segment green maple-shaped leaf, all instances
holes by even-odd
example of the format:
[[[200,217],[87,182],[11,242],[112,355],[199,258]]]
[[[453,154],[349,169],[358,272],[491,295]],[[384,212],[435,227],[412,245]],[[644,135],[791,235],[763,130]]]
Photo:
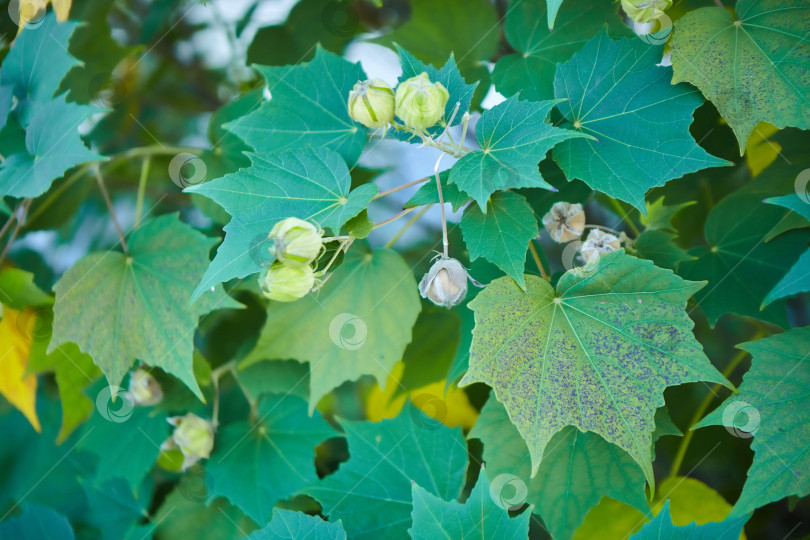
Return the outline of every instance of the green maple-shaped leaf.
[[[710,285],[696,295],[696,302],[706,314],[712,326],[723,314],[730,313],[766,320],[784,327],[788,325],[784,302],[775,300],[762,310],[763,301],[797,259],[810,238],[809,231],[792,231],[765,242],[766,235],[784,220],[787,210],[773,205],[762,204],[762,194],[757,192],[742,192],[726,197],[711,210],[705,224],[705,237],[708,245],[694,248],[688,252],[697,260],[682,262],[678,268],[679,274],[688,279],[707,279]]]
[[[805,34],[810,24],[810,4],[805,0],[739,0],[733,12],[717,7],[707,7],[691,11],[677,21],[671,42],[672,52],[671,60],[674,71],[672,82],[688,82],[698,87],[713,103],[735,132],[742,156],[749,136],[759,122],[766,121],[780,128],[791,126],[807,129],[810,125],[810,45]]]
[[[680,262],[695,260],[685,250],[675,243],[676,235],[670,231],[658,229],[647,229],[640,234],[634,241],[633,246],[636,254],[641,257],[652,261],[659,267],[675,270]]]
[[[376,38],[371,41],[387,46],[400,45],[421,61],[437,66],[445,62],[451,53],[455,53],[455,61],[466,79],[472,81],[488,81],[477,87],[476,98],[479,102],[488,86],[489,72],[482,63],[490,58],[497,50],[499,36],[497,15],[494,6],[486,0],[470,0],[463,2],[435,2],[431,0],[410,0],[410,19],[393,31]]]
[[[482,213],[477,205],[469,205],[462,216],[460,225],[465,243],[470,253],[471,260],[483,257],[495,264],[515,280],[523,288],[525,287],[524,270],[528,242],[539,235],[538,225],[533,211],[524,197],[516,193],[503,191],[494,193],[488,201],[486,214]]]
[[[104,158],[86,147],[77,130],[79,126],[91,115],[101,110],[93,107],[64,102],[66,97],[62,96],[37,106],[25,133],[25,151],[8,155],[0,168],[0,194],[16,197],[36,197],[47,191],[53,181],[61,176],[70,168],[81,163]]]
[[[346,533],[341,522],[335,523],[329,523],[320,518],[289,510],[274,508],[272,518],[267,526],[250,534],[243,540],[276,540],[280,539],[299,540],[346,540]]]
[[[763,301],[762,307],[766,306],[776,300],[799,294],[805,292],[810,291],[810,250],[806,250],[799,258],[784,277],[780,280],[768,294]]]
[[[21,310],[27,307],[34,306],[49,306],[53,304],[53,297],[40,289],[34,282],[34,274],[20,269],[8,267],[0,271],[0,300],[2,300],[2,304],[16,310]]]
[[[176,215],[165,215],[149,221],[129,235],[127,255],[119,252],[93,253],[83,258],[70,268],[55,285],[56,299],[54,310],[53,334],[48,350],[50,354],[63,343],[74,342],[102,369],[110,385],[119,385],[135,359],[160,368],[180,379],[202,400],[202,395],[193,373],[193,337],[199,317],[217,308],[240,306],[224,294],[221,287],[209,293],[189,310],[190,295],[203,273],[213,241],[181,222]]]
[[[28,504],[24,506],[21,514],[11,517],[0,523],[0,538],[19,539],[34,538],[60,540],[72,540],[76,537],[67,518],[50,508],[34,504]]]
[[[53,13],[47,13],[39,25],[28,25],[23,29],[4,59],[0,71],[0,87],[11,88],[18,101],[16,109],[21,125],[26,126],[38,107],[51,101],[63,78],[72,67],[80,64],[68,51],[68,41],[79,23],[73,22],[58,23]],[[57,134],[61,136],[68,130],[64,129]]]
[[[566,272],[555,287],[535,276],[526,276],[527,293],[522,291],[510,278],[495,279],[470,304],[476,319],[469,369],[459,384],[488,383],[505,406],[512,421],[529,445],[533,473],[537,472],[546,448],[553,435],[568,425],[595,432],[627,451],[640,464],[650,484],[654,483],[651,464],[651,437],[656,409],[664,404],[663,392],[666,387],[701,380],[730,384],[710,363],[692,333],[693,323],[684,311],[686,300],[705,284],[686,281],[668,271],[619,251],[602,256],[591,266]]]
[[[804,292],[810,291],[810,249],[802,254],[798,260],[768,294],[763,302],[763,307],[776,300]],[[786,196],[769,198],[765,202],[788,208],[806,220],[810,220],[810,205],[806,196],[803,198],[796,194]],[[799,224],[806,225],[806,221]]]
[[[134,407],[131,398],[124,397],[123,393],[118,394],[114,403],[111,398],[114,394],[106,387],[101,389],[103,399],[98,398],[99,408],[93,412],[93,416],[83,428],[81,441],[79,447],[98,457],[93,481],[95,485],[99,486],[115,478],[120,478],[126,481],[132,492],[136,492],[142,481],[157,460],[160,452],[160,445],[169,435],[171,426],[167,422],[165,413],[140,407]]]
[[[273,395],[262,398],[258,404],[258,422],[254,425],[246,421],[226,425],[218,432],[214,451],[207,463],[206,470],[211,477],[208,493],[209,501],[222,495],[258,523],[267,523],[277,501],[288,498],[304,487],[318,480],[314,465],[315,447],[323,441],[340,435],[315,411],[312,417],[308,416],[306,400],[294,395]]]
[[[671,68],[658,66],[664,47],[649,46],[640,39],[612,40],[603,32],[591,40],[567,62],[558,66],[554,84],[556,98],[568,100],[558,105],[561,112],[575,127],[594,138],[566,141],[555,148],[554,157],[569,179],[580,178],[593,188],[630,203],[644,213],[646,209],[644,195],[650,189],[697,170],[731,164],[709,154],[696,143],[689,131],[693,111],[704,102],[698,91],[686,85],[670,85]]]
[[[510,520],[507,505],[501,506],[491,497],[491,488],[485,469],[482,467],[476,484],[467,500],[463,504],[452,500],[447,502],[414,482],[412,489],[413,505],[412,517],[413,523],[409,533],[412,540],[432,540],[437,538],[481,540],[496,538],[500,540],[524,540],[528,537],[530,512],[526,512]]]
[[[469,151],[451,169],[449,181],[475,200],[485,213],[487,200],[494,191],[520,187],[534,187],[551,188],[538,171],[538,164],[552,147],[567,139],[587,136],[576,131],[557,128],[546,122],[550,110],[556,103],[552,101],[536,102],[519,101],[515,96],[484,112],[476,125],[476,140],[482,149]]]
[[[630,537],[631,540],[737,540],[740,536],[747,518],[728,519],[722,522],[712,522],[701,525],[694,523],[680,527],[673,524],[670,514],[669,501],[667,501],[657,516],[648,523],[638,532]]]
[[[89,355],[82,353],[74,343],[65,343],[49,354],[45,355],[46,343],[39,342],[32,345],[28,368],[32,372],[54,371],[62,406],[62,425],[57,440],[61,443],[82,423],[90,416],[95,404],[82,391],[100,376],[101,372]]]
[[[409,404],[396,418],[376,423],[342,421],[348,443],[350,460],[342,464],[337,472],[302,491],[322,503],[324,513],[331,521],[342,520],[349,536],[354,539],[405,538],[412,519],[412,482],[420,485],[428,492],[445,500],[459,497],[468,463],[467,448],[460,429],[451,429],[434,421]]]
[[[504,406],[492,397],[486,404],[468,437],[480,439],[484,446],[483,456],[491,482],[504,473],[526,486],[525,502],[534,506],[534,512],[539,514],[555,539],[570,539],[581,524],[589,510],[605,496],[624,502],[646,513],[649,509],[644,490],[645,480],[642,470],[629,454],[594,433],[582,432],[570,425],[553,436],[535,477],[531,477],[531,460],[526,443],[510,420]],[[518,489],[513,485],[516,492],[502,495],[508,506],[518,506],[523,500],[508,500],[517,495]]]
[[[204,473],[199,472],[185,475],[177,486],[166,498],[154,517],[153,524],[148,530],[158,538],[195,538],[195,540],[217,540],[242,538],[257,528],[256,524],[224,499],[218,499],[206,505],[204,498],[205,488],[201,489],[199,485],[204,477]]]
[[[618,5],[611,2],[595,2],[591,0],[567,0],[564,7],[557,13],[562,0],[512,0],[506,15],[504,30],[507,39],[517,54],[505,55],[498,60],[492,73],[492,77],[498,91],[505,95],[513,95],[519,93],[521,98],[536,101],[554,98],[553,82],[557,63],[566,61],[607,24],[610,34],[616,37],[629,36],[631,32],[618,15]],[[554,19],[557,14],[553,31],[549,30]],[[543,21],[548,15],[548,25]]]
[[[319,292],[292,303],[271,303],[263,330],[255,347],[244,360],[242,366],[269,359],[293,359],[310,364],[310,411],[314,410],[320,398],[346,381],[355,380],[364,375],[373,375],[383,388],[393,365],[401,359],[406,346],[411,340],[413,326],[421,309],[417,286],[412,271],[399,254],[391,250],[368,251],[355,249],[346,254],[344,261]]]
[[[350,164],[355,164],[366,142],[366,129],[349,117],[347,104],[349,93],[355,83],[366,78],[361,67],[319,47],[312,61],[289,66],[277,67],[257,66],[256,69],[266,78],[272,99],[253,112],[224,126],[240,137],[258,153],[262,155],[275,152],[303,149],[309,146],[320,149],[327,148],[336,151]]]
[[[375,184],[365,184],[349,193],[351,181],[348,167],[340,155],[327,149],[305,149],[261,156],[251,154],[252,166],[213,181],[190,187],[186,191],[206,196],[224,208],[233,217],[225,228],[225,239],[192,296],[193,301],[212,286],[233,278],[241,278],[260,271],[263,265],[273,261],[266,238],[276,222],[291,216],[311,221],[336,233],[348,219],[365,209],[377,190]]]
[[[442,195],[445,203],[450,203],[456,212],[470,201],[470,197],[465,193],[460,191],[456,185],[447,183],[450,173],[450,169],[440,172],[439,179],[442,189]],[[438,189],[436,183],[435,176],[423,184],[417,191],[403,206],[405,208],[439,203]]]
[[[751,369],[744,376],[737,395],[732,396],[723,404],[701,421],[695,428],[721,424],[738,436],[753,437],[751,447],[755,453],[743,490],[732,511],[731,516],[744,515],[766,504],[791,495],[806,496],[810,491],[810,422],[807,415],[810,410],[810,354],[810,327],[794,328],[783,334],[738,345],[753,356]]]

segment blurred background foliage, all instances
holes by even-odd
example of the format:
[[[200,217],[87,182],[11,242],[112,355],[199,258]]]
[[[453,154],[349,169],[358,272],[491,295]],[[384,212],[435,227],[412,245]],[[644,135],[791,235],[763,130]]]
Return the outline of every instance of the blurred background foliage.
[[[496,59],[513,52],[498,23],[505,15],[507,0],[434,1],[430,0],[328,0],[272,1],[74,0],[69,18],[83,22],[70,43],[69,52],[81,61],[61,84],[71,100],[107,108],[111,112],[90,125],[84,139],[101,154],[127,156],[102,165],[122,228],[132,227],[140,174],[148,174],[143,205],[153,215],[174,212],[207,234],[218,237],[229,217],[212,202],[184,194],[166,175],[174,150],[145,157],[127,154],[133,147],[210,148],[202,156],[210,180],[247,165],[242,142],[222,129],[222,123],[251,111],[262,95],[264,81],[250,65],[285,65],[310,59],[318,43],[332,52],[383,64],[393,56],[382,48],[398,42],[422,61],[441,66],[452,51],[467,81],[480,80],[473,106],[480,107],[491,87],[490,70]],[[77,432],[55,444],[62,421],[55,376],[41,377],[36,410],[43,427],[41,436],[5,401],[0,402],[0,494],[14,492],[13,486],[31,486],[55,463],[63,463],[34,488],[28,500],[58,510],[87,538],[143,537],[160,521],[156,538],[198,537],[233,538],[245,517],[222,499],[206,508],[197,477],[187,475],[173,493],[179,475],[157,468],[134,497],[114,481],[100,487],[91,481],[92,456],[83,451],[70,452],[79,441]],[[322,412],[344,418],[377,420],[398,414],[407,396],[418,404],[419,395],[450,391],[448,424],[470,429],[490,390],[480,384],[459,391],[452,384],[462,375],[472,316],[465,303],[447,312],[425,304],[397,374],[403,386],[389,385],[385,393],[369,378],[343,385],[320,405]],[[31,205],[29,216],[6,262],[34,273],[37,286],[47,292],[66,269],[88,252],[109,249],[118,241],[99,191],[90,177],[70,171]],[[703,228],[707,214],[724,196],[747,184],[768,165],[779,161],[774,145],[797,162],[810,160],[808,133],[762,128],[773,141],[752,141],[747,156],[741,159],[732,132],[708,101],[696,111],[691,133],[709,153],[734,162],[736,166],[693,173],[648,193],[648,202],[664,196],[667,204],[694,203],[689,212],[674,216],[678,245],[685,250],[704,243]],[[722,519],[723,500],[733,502],[738,497],[752,459],[749,439],[731,437],[720,427],[696,430],[680,470],[716,491],[702,498],[703,485],[684,485],[682,495],[673,494],[673,516],[686,524],[712,504],[722,507],[710,519]],[[252,279],[226,287],[246,309],[213,312],[201,321],[196,341],[203,372],[245,355],[253,347],[266,314]],[[621,215],[640,226],[639,212],[595,193],[579,181],[569,183],[549,158],[541,164],[544,177],[561,191],[522,190],[539,217],[557,200],[586,203],[589,220],[632,231]],[[777,330],[763,322],[727,315],[712,329],[700,308],[691,311],[696,335],[715,366],[722,372],[740,353],[733,346]],[[810,502],[791,498],[758,509],[746,526],[747,538],[801,538],[810,536]],[[668,389],[665,396],[673,423],[685,431],[702,402],[711,411],[729,395],[728,390],[693,384]],[[418,277],[427,270],[432,253],[440,243],[436,219],[396,245]],[[588,516],[578,538],[606,538],[604,524],[625,515],[632,522],[634,509],[605,498]],[[344,439],[333,439],[318,447],[316,465],[321,476],[333,471],[349,457]],[[221,422],[247,417],[246,404],[233,380],[224,381]],[[165,376],[166,409],[206,410],[181,385]],[[656,448],[655,475],[662,478],[670,471],[682,438],[663,436]],[[353,184],[359,186],[400,163],[369,161],[352,171]],[[479,281],[486,282],[502,273],[483,259],[470,262],[467,251],[455,253]],[[806,297],[787,302],[792,326],[810,325]],[[19,30],[9,17],[0,17],[1,57]],[[544,262],[559,274],[561,246],[543,239]],[[671,9],[673,20],[692,8],[715,4],[712,0],[684,0]],[[304,496],[284,503],[287,507],[318,512],[318,504]],[[26,315],[47,334],[48,306]],[[475,481],[482,445],[471,439],[471,481]],[[727,376],[738,386],[751,361],[746,356]],[[174,515],[162,516],[159,510],[168,496],[183,504]],[[548,537],[537,515],[532,517],[532,538]],[[451,223],[451,245],[464,246],[458,227]],[[374,233],[369,242],[379,246],[389,238]],[[9,124],[0,133],[0,142],[9,141]],[[0,498],[1,515],[14,503]],[[244,379],[261,381],[261,368]],[[209,380],[203,390],[210,399],[213,390]],[[375,44],[359,50],[357,40]],[[537,273],[530,261],[526,270]]]

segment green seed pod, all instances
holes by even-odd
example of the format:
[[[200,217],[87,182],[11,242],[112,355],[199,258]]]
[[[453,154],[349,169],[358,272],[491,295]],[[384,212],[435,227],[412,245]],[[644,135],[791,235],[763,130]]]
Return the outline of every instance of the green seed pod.
[[[293,302],[303,297],[313,288],[315,281],[314,271],[310,266],[298,267],[291,267],[276,263],[270,266],[264,274],[260,276],[260,284],[264,296],[269,299],[284,302]]]
[[[449,308],[458,304],[465,298],[468,287],[467,281],[469,277],[466,269],[455,259],[442,257],[434,263],[427,274],[425,274],[419,285],[419,290],[422,297],[430,299],[434,304]]]
[[[162,401],[163,397],[162,389],[159,383],[150,373],[143,369],[135,369],[130,374],[129,385],[128,389],[136,405],[145,406],[154,405]]]
[[[214,444],[214,429],[212,423],[192,413],[188,413],[184,416],[168,418],[168,422],[175,427],[170,439],[162,445],[161,450],[179,450],[183,455],[183,461],[182,470],[185,470],[201,459],[208,459]]]
[[[443,117],[449,94],[445,87],[440,82],[432,83],[427,74],[423,72],[400,83],[396,90],[396,104],[395,113],[408,126],[417,130],[423,130],[434,125]]]
[[[348,102],[349,113],[352,119],[370,128],[380,128],[387,125],[393,120],[394,112],[394,91],[383,81],[377,78],[359,82],[355,84],[349,95]]]
[[[649,23],[656,20],[663,15],[664,11],[672,6],[672,0],[621,0],[623,10],[632,20],[638,23]]]
[[[269,249],[277,260],[290,267],[301,267],[308,266],[320,253],[322,246],[322,231],[318,230],[314,225],[308,222],[294,217],[290,217],[283,220],[275,225],[268,236],[273,241]]]

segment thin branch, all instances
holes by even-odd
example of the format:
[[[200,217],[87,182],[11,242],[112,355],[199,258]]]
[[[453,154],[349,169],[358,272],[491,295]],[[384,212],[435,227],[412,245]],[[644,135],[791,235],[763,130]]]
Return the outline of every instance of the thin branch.
[[[445,154],[444,153],[439,156],[434,167],[434,172],[440,204],[442,221],[442,231],[443,253],[444,258],[448,258],[449,245],[444,199],[438,170],[441,160]]]
[[[529,249],[531,253],[537,267],[543,279],[550,281],[548,274],[546,272],[538,253],[533,240],[529,240]]]
[[[724,10],[724,6],[721,0],[714,0],[717,7],[723,8]]]
[[[416,185],[425,182],[428,178],[422,178],[417,180],[403,184],[394,188],[381,192],[374,196],[371,200],[374,200],[386,196],[390,194]]]
[[[388,224],[406,215],[418,207],[412,207],[403,210],[394,216],[388,219],[378,223],[374,224],[374,230]]]
[[[424,207],[407,222],[389,241],[385,246],[386,249],[392,247],[397,240],[415,223],[432,207],[432,203]]]
[[[117,233],[121,242],[124,253],[128,253],[128,250],[124,235],[117,218],[111,201],[98,166],[95,166],[93,169],[99,186],[106,204]]]
[[[15,209],[16,219],[16,223],[9,238],[8,242],[0,255],[0,265],[1,267],[4,260],[26,219],[26,215],[33,199],[24,199],[22,203]],[[12,219],[10,216],[8,223],[4,226],[4,230],[11,221]]]
[[[142,163],[138,187],[135,220],[134,228],[138,229],[141,221],[145,190],[151,164],[151,156],[145,156]]]

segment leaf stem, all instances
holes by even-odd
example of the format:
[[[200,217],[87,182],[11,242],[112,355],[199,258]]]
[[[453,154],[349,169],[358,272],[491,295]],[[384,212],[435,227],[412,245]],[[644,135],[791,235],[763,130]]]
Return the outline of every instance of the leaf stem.
[[[442,232],[443,254],[444,258],[448,258],[449,244],[447,226],[445,208],[444,200],[441,185],[438,169],[441,161],[445,154],[443,152],[437,160],[434,168],[434,172],[441,211],[442,225]]]
[[[394,216],[390,218],[375,224],[373,229],[376,229],[388,224],[413,211],[416,207],[411,207],[405,209]]]
[[[614,229],[605,226],[594,224],[586,224],[583,228],[585,229],[590,228],[594,228],[604,230],[611,233],[615,234],[617,236],[621,234],[620,232]]]
[[[628,218],[628,213],[624,211],[620,204],[616,199],[610,198],[611,203],[613,207],[621,217],[621,221],[626,221],[629,227],[636,237],[640,236],[640,232],[638,228],[632,220]]]
[[[374,196],[371,200],[375,200],[401,190],[406,189],[415,185],[425,182],[428,178],[422,178],[417,180],[403,184],[385,191],[381,192]]]
[[[23,224],[26,220],[26,215],[33,199],[24,199],[22,203],[20,203],[13,214],[16,214],[16,222],[8,241],[2,252],[0,255],[0,265],[1,267],[4,260],[19,232]],[[3,229],[3,235],[5,232],[12,221],[14,215],[12,215],[4,226]],[[0,238],[3,236],[0,233]]]
[[[386,249],[391,248],[396,241],[417,221],[428,211],[432,204],[428,204],[416,214],[399,230],[385,246]]]
[[[534,244],[534,240],[533,239],[529,241],[529,249],[531,253],[537,267],[543,279],[550,281],[548,274],[547,274],[540,258],[537,250]]]
[[[141,221],[145,190],[151,164],[151,156],[145,156],[142,162],[141,170],[139,180],[136,205],[135,222],[134,228],[138,229]]]
[[[123,248],[124,253],[128,253],[128,250],[124,235],[119,223],[105,185],[103,177],[97,164],[93,167],[93,171],[107,207]]]
[[[676,477],[681,466],[687,450],[694,434],[693,427],[702,419],[704,414],[716,396],[716,394],[723,386],[719,384],[715,384],[694,413],[684,436],[679,446],[672,464],[668,478]],[[744,350],[740,350],[732,359],[723,371],[723,376],[728,378],[731,374],[746,357],[749,353]],[[751,340],[755,341],[764,335],[763,330],[758,330]]]

